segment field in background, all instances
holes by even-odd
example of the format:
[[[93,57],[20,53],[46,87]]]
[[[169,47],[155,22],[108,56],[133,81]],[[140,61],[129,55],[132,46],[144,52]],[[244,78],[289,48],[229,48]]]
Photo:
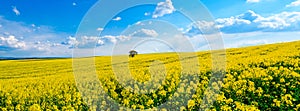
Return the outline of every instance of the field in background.
[[[202,100],[204,93],[211,78],[211,54],[208,52],[198,52],[195,56],[179,61],[178,56],[174,53],[139,55],[127,61],[121,61],[116,66],[120,68],[126,68],[128,62],[133,78],[142,84],[136,84],[132,81],[127,81],[130,74],[117,69],[116,72],[123,75],[125,84],[132,87],[125,87],[116,81],[112,69],[111,57],[95,57],[97,73],[103,85],[103,91],[98,92],[93,96],[83,98],[95,105],[89,108],[84,101],[76,86],[72,68],[72,59],[30,60],[14,60],[0,61],[0,110],[68,110],[94,110],[99,109],[108,110],[116,110],[111,107],[124,106],[136,109],[146,109],[156,107],[172,98],[174,98],[165,104],[171,104],[166,110],[193,110],[206,107],[200,103],[210,100]],[[221,88],[221,91],[219,95],[210,92],[212,97],[216,96],[216,100],[210,110],[300,110],[300,41],[286,43],[231,49],[226,50],[226,75],[223,83],[219,81],[213,83],[209,91],[212,91]],[[183,74],[180,66],[181,62],[186,63],[193,62],[194,58],[198,60],[200,64],[192,64]],[[162,75],[153,80],[155,74]],[[186,97],[191,97],[191,99],[184,101]],[[117,100],[117,103],[111,101],[111,99]],[[198,68],[200,70],[193,70]]]

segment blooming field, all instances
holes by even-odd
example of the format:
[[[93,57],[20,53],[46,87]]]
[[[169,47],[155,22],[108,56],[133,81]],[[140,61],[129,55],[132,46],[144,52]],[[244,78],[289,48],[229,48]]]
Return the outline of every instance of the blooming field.
[[[128,60],[130,61],[114,58],[116,62],[112,62],[110,57],[95,57],[96,72],[102,85],[100,91],[79,92],[78,88],[88,88],[95,85],[91,83],[87,84],[76,85],[72,67],[72,59],[27,60],[22,60],[0,61],[0,110],[31,110],[29,111],[40,110],[111,110],[135,109],[166,110],[196,110],[202,108],[208,108],[211,110],[300,110],[300,41],[296,42],[232,49],[226,50],[226,70],[223,81],[216,78],[212,73],[212,64],[210,52],[200,52],[193,56],[191,55],[183,59],[179,58],[177,54],[173,53],[139,55]],[[202,103],[208,101],[212,102],[212,106]],[[210,88],[208,84],[210,80],[214,80]],[[198,60],[197,64],[192,64],[196,60]],[[208,95],[204,100],[204,95]],[[216,100],[212,101],[214,96]],[[185,67],[180,67],[184,64]]]

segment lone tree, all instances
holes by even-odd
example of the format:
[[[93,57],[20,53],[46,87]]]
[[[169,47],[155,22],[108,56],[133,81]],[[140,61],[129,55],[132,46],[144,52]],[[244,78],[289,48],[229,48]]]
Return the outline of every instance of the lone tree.
[[[132,57],[133,57],[138,54],[138,52],[134,50],[132,50],[128,53],[130,53],[129,56]]]

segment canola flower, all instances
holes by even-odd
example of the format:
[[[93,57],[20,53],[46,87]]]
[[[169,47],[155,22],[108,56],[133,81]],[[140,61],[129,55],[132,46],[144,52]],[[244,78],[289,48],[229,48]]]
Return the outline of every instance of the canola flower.
[[[20,111],[53,111],[110,110],[120,110],[128,108],[135,109],[143,109],[158,110],[158,106],[164,103],[173,106],[159,110],[197,110],[201,108],[206,108],[205,103],[202,107],[202,102],[209,102],[214,96],[217,100],[213,102],[213,106],[208,109],[212,111],[223,111],[240,110],[244,111],[269,110],[300,110],[300,69],[299,65],[300,61],[300,41],[296,42],[232,49],[226,50],[227,62],[226,74],[223,81],[212,76],[212,66],[210,52],[198,52],[196,57],[192,56],[186,59],[182,60],[174,53],[140,55],[132,58],[128,61],[130,74],[120,70],[112,70],[111,57],[96,57],[96,67],[98,76],[103,86],[103,91],[91,91],[83,94],[90,94],[93,96],[84,96],[78,91],[78,87],[94,87],[92,82],[77,86],[72,71],[72,59],[39,60],[29,60],[0,61],[0,111],[7,111],[13,110]],[[116,80],[115,72],[122,74],[123,84]],[[119,67],[128,68],[125,61],[120,60],[120,64],[115,64]],[[190,58],[199,59],[199,64],[196,65],[188,64],[194,61]],[[137,81],[129,81],[129,74]],[[216,80],[212,83],[212,87],[208,88],[210,80]],[[155,74],[162,78],[155,79],[151,74]],[[88,107],[87,103],[96,103],[96,105]],[[187,69],[182,69],[181,64],[186,64]],[[191,98],[184,103],[184,99],[189,97]],[[219,94],[214,92],[220,88]],[[203,100],[204,94],[209,95]],[[151,69],[151,62],[153,66],[155,70]],[[195,71],[196,66],[199,70]],[[117,107],[121,109],[113,109]]]

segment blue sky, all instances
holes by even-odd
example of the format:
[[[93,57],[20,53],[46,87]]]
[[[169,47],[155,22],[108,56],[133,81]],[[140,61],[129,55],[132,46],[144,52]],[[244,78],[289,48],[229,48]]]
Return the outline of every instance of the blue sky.
[[[104,10],[99,10],[99,13],[91,14],[101,18],[87,28],[92,33],[96,33],[99,35],[80,35],[82,40],[96,42],[96,55],[109,55],[114,53],[113,48],[117,43],[130,44],[140,39],[133,39],[134,37],[147,38],[158,38],[164,40],[174,42],[185,45],[182,41],[189,42],[193,47],[195,51],[205,50],[209,50],[209,46],[205,40],[204,36],[209,37],[215,34],[203,34],[203,30],[208,30],[212,27],[218,28],[224,40],[225,48],[237,47],[300,40],[300,4],[300,0],[200,0],[201,3],[208,9],[215,21],[199,20],[194,22],[180,12],[181,7],[189,7],[189,12],[196,15],[202,13],[196,7],[193,2],[186,2],[179,4],[178,0],[153,0],[158,2],[153,4],[135,6],[124,10],[120,10],[117,14],[110,18],[110,21],[103,27],[94,28],[99,24],[104,23],[106,16],[113,12],[111,7],[125,6],[128,3],[120,2],[108,3],[111,1],[107,0],[105,2],[114,6],[106,6]],[[93,5],[100,2],[96,0],[64,0],[60,1],[46,0],[2,0],[0,3],[0,57],[70,57],[75,46],[82,42],[76,35],[77,30],[84,18],[88,19],[88,12]],[[163,45],[164,43],[149,42],[134,48],[142,53],[163,52],[172,51],[168,45]],[[195,28],[195,24],[201,27],[201,31],[197,28]],[[180,33],[183,37],[179,37]]]

